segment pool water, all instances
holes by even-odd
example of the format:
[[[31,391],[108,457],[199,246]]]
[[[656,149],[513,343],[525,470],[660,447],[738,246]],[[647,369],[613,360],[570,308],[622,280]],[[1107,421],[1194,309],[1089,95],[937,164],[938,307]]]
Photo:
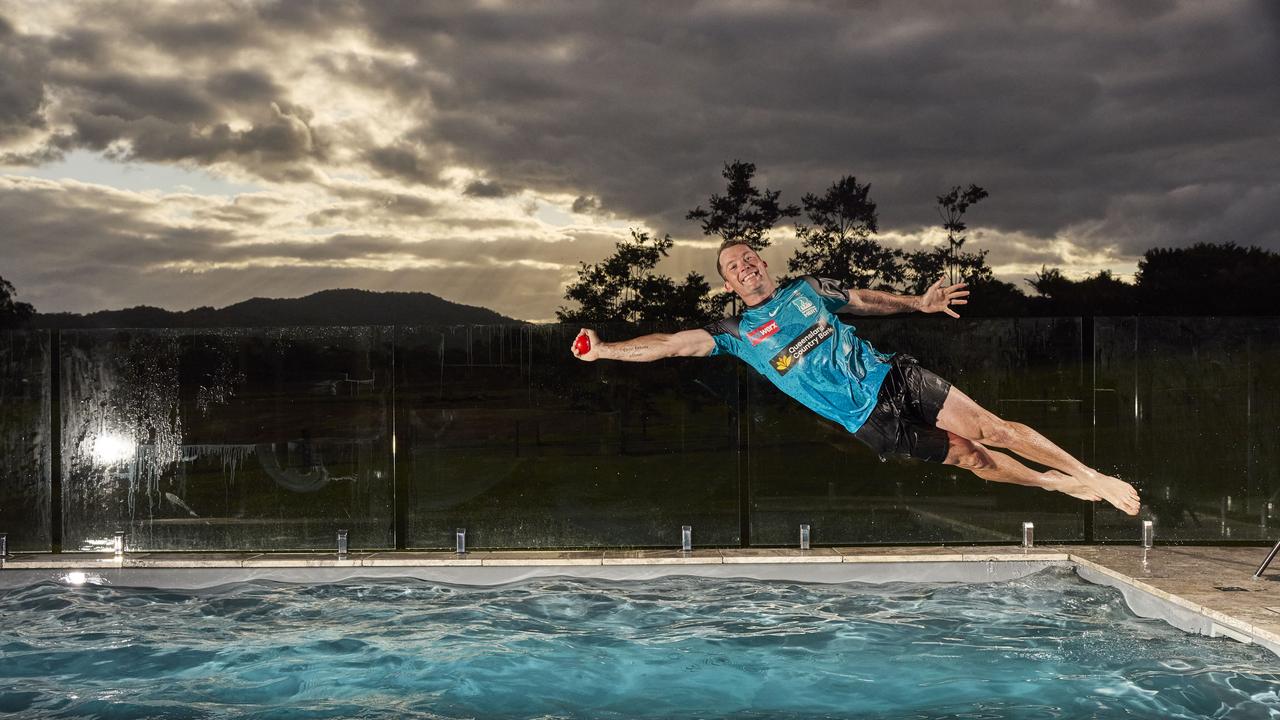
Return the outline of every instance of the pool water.
[[[1134,617],[1116,591],[1088,584],[1066,569],[1051,569],[1016,581],[965,585],[832,585],[677,577],[631,583],[553,578],[491,588],[447,586],[416,580],[375,580],[316,585],[251,582],[195,592],[47,583],[6,591],[0,598],[0,711],[21,717],[466,718],[876,717],[883,718],[1280,717],[1280,661],[1263,648],[1184,634],[1162,622]]]

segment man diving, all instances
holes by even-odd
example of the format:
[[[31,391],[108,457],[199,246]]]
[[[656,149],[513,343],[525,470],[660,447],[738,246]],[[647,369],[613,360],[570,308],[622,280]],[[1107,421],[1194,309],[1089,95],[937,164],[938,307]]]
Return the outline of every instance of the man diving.
[[[677,356],[696,357],[730,353],[749,364],[789,396],[828,419],[838,423],[880,455],[895,454],[966,468],[985,480],[1039,487],[1091,501],[1104,500],[1129,515],[1138,515],[1140,497],[1130,484],[1089,468],[1029,426],[1001,419],[907,355],[879,353],[836,314],[881,315],[910,311],[958,316],[951,306],[967,304],[965,284],[943,285],[941,279],[920,296],[902,296],[880,291],[841,288],[834,280],[804,276],[779,287],[769,276],[767,263],[745,242],[727,242],[719,250],[717,268],[728,290],[738,295],[746,306],[744,312],[700,328],[668,334],[653,334],[617,342],[601,342],[593,330],[583,328],[589,347],[576,343],[570,352],[586,362],[601,359],[646,362]],[[1038,471],[993,448],[1000,448],[1051,469]]]

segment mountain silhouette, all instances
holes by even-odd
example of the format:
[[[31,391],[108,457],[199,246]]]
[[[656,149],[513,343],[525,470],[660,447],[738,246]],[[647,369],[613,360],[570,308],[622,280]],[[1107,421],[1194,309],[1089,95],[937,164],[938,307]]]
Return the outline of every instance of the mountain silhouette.
[[[34,319],[35,327],[55,329],[72,328],[255,327],[310,326],[425,325],[474,325],[519,324],[523,322],[484,308],[455,303],[426,292],[376,292],[352,289],[324,290],[301,298],[282,299],[254,298],[219,309],[204,307],[183,311],[171,311],[149,306],[93,312],[88,314],[64,313],[37,314]]]

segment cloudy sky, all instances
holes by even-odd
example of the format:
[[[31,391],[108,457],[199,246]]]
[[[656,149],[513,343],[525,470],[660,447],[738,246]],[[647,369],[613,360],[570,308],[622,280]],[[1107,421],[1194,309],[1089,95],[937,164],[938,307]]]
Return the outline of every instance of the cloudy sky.
[[[0,0],[0,274],[40,311],[86,311],[148,304],[177,310],[342,287],[425,291],[527,320],[551,319],[579,261],[599,261],[631,227],[672,235],[678,242],[664,272],[714,274],[712,246],[684,213],[723,188],[722,165],[737,158],[757,163],[760,181],[791,203],[847,174],[872,184],[885,243],[912,249],[941,241],[933,198],[955,184],[979,183],[992,195],[970,212],[970,247],[986,249],[1001,278],[1019,283],[1045,264],[1078,276],[1105,268],[1130,276],[1144,249],[1213,240],[1280,248],[1280,4],[1269,0],[987,0],[808,3],[796,0],[688,2],[250,2],[60,2]],[[771,257],[780,268],[795,246],[784,227]]]

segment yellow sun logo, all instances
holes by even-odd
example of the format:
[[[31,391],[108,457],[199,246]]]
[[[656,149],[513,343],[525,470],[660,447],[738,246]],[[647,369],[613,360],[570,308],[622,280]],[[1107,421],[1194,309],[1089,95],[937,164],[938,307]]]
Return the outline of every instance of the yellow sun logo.
[[[774,368],[779,371],[784,371],[790,367],[793,361],[793,357],[789,355],[785,355],[785,356],[779,358],[775,361]]]

